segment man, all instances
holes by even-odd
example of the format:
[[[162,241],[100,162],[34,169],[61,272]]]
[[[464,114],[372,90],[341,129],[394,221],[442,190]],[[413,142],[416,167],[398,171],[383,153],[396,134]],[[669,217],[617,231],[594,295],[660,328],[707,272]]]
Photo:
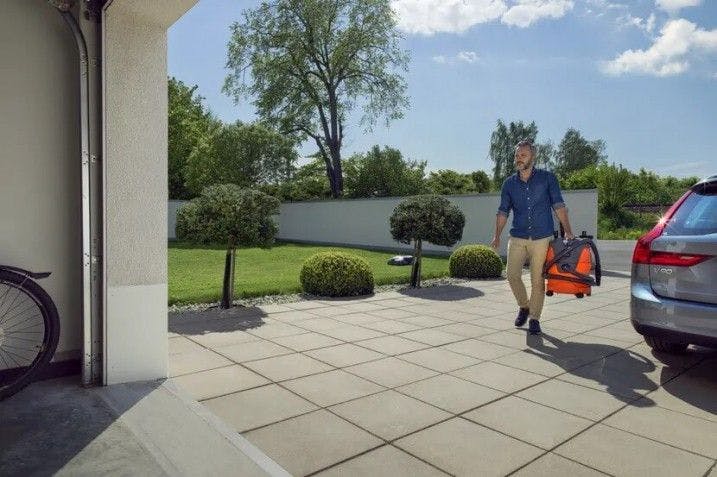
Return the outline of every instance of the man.
[[[544,302],[545,284],[542,274],[549,244],[553,238],[554,226],[551,208],[555,211],[563,227],[566,239],[574,238],[557,179],[553,173],[534,168],[535,147],[530,140],[523,140],[516,145],[514,159],[517,172],[506,179],[502,186],[501,201],[497,214],[495,234],[491,245],[497,250],[500,245],[500,236],[511,210],[513,211],[513,222],[507,249],[507,278],[519,307],[518,315],[515,321],[515,327],[521,327],[528,321],[530,334],[540,334],[541,330],[539,322]],[[529,299],[522,278],[522,268],[527,258],[530,262],[531,292]]]

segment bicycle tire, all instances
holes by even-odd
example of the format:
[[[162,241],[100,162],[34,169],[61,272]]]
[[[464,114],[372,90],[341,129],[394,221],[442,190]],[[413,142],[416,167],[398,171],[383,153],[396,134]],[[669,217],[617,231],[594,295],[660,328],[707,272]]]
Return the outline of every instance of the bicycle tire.
[[[5,285],[14,288],[28,296],[37,306],[40,312],[44,326],[44,332],[41,349],[30,365],[16,377],[6,383],[0,382],[0,401],[16,393],[32,382],[37,375],[51,360],[56,350],[59,338],[60,326],[57,309],[52,299],[42,287],[30,278],[18,273],[0,269],[0,285]],[[3,344],[0,340],[0,350]]]

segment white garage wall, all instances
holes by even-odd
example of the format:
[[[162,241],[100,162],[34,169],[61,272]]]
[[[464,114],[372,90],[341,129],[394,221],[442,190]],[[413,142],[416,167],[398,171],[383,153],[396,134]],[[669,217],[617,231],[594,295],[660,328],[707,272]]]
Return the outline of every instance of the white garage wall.
[[[391,238],[389,228],[389,217],[402,198],[383,198],[379,199],[329,200],[283,203],[280,210],[278,240],[335,245],[347,245],[371,248],[397,250],[401,249],[410,250],[409,246],[399,244]],[[499,193],[446,196],[463,211],[466,217],[463,239],[458,245],[469,243],[489,243],[494,231],[496,210],[499,204]],[[563,195],[568,209],[574,231],[578,235],[582,230],[595,236],[597,232],[597,190],[564,191]],[[169,201],[169,223],[168,238],[175,239],[176,210],[184,201]],[[426,244],[425,250],[435,252],[448,252],[453,249]],[[510,221],[502,241],[501,253],[505,254]]]
[[[82,288],[80,171],[78,63],[75,42],[58,12],[45,1],[3,0],[0,16],[0,148],[0,263],[17,266],[35,271],[52,271],[50,277],[39,282],[48,292],[57,306],[61,324],[60,338],[55,361],[79,358],[81,346],[81,308]]]

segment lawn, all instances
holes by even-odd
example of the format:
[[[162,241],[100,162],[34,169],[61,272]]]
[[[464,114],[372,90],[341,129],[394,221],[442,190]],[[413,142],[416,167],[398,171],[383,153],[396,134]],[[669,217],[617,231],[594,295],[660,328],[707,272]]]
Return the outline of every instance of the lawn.
[[[253,297],[266,295],[295,293],[301,291],[299,275],[302,264],[309,256],[319,251],[338,250],[353,253],[366,259],[371,266],[377,285],[409,282],[410,266],[389,266],[386,262],[395,253],[369,251],[360,249],[281,243],[269,249],[247,248],[237,250],[236,258],[235,297]],[[225,249],[218,247],[201,247],[173,242],[168,247],[169,304],[205,303],[219,301],[221,293],[225,255]],[[422,261],[422,275],[424,279],[448,276],[448,257],[427,256]]]

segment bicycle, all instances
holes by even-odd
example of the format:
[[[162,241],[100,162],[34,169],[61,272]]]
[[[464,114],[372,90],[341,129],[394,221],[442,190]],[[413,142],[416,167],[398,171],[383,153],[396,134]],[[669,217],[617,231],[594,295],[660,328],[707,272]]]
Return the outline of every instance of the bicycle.
[[[53,301],[44,289],[34,281],[48,277],[52,272],[35,273],[16,267],[0,265],[0,400],[12,395],[30,383],[50,361],[56,350],[59,338],[60,326],[57,310]]]

